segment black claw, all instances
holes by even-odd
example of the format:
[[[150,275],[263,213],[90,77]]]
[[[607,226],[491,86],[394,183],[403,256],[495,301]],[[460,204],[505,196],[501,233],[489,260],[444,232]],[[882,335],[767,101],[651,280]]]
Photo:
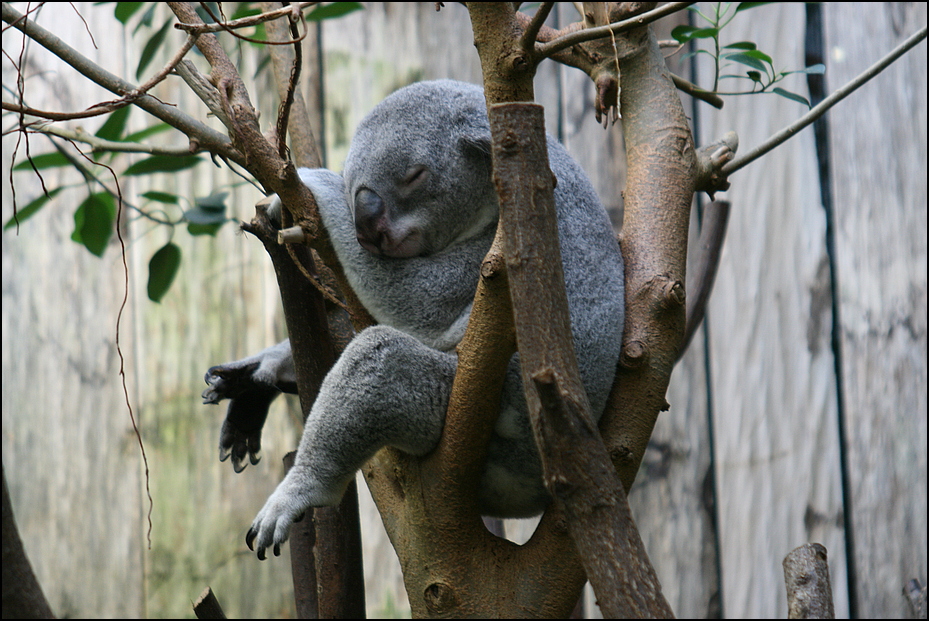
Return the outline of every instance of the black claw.
[[[262,561],[266,560],[265,552],[265,548],[259,548],[257,554],[259,560]]]
[[[274,555],[277,557],[281,556],[280,555],[280,546],[279,544],[275,544],[273,550]]]
[[[252,528],[250,528],[246,536],[246,544],[250,550],[254,551],[253,543],[258,533]]]

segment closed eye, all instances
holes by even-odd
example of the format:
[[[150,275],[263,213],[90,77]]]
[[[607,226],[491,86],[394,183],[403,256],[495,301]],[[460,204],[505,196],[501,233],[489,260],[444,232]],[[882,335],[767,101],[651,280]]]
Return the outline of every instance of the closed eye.
[[[426,181],[428,179],[430,172],[428,168],[424,165],[417,165],[410,168],[402,179],[401,184],[406,190],[410,190]]]

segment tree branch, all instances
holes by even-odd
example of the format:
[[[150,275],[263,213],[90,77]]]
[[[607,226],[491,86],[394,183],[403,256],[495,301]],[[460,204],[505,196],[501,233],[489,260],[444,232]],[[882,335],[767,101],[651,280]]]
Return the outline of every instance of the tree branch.
[[[624,491],[590,415],[589,404],[577,370],[565,291],[551,173],[549,167],[541,106],[525,103],[504,103],[525,100],[532,92],[533,67],[520,62],[520,37],[513,35],[515,18],[504,3],[470,3],[469,9],[484,73],[492,138],[494,177],[500,203],[500,229],[503,233],[521,370],[529,414],[541,458],[545,484],[556,499],[555,507],[564,506],[566,526],[606,616],[628,614],[663,617],[672,615],[633,522]],[[537,542],[553,531],[541,528],[532,539]],[[560,549],[556,538],[552,550]],[[566,564],[567,557],[555,562]]]
[[[340,506],[309,511],[305,519],[293,527],[291,538],[295,598],[300,614],[326,618],[358,617],[364,615],[363,576],[361,572],[360,529],[357,505],[357,491],[353,483],[346,492]],[[277,232],[260,210],[251,224],[242,227],[256,234],[263,243],[275,268],[293,354],[297,384],[304,420],[309,413],[324,378],[335,361],[336,351],[327,318],[325,301],[319,289],[315,286],[317,267],[309,248],[303,245],[282,245],[277,242]],[[295,105],[281,107],[281,115],[299,114],[298,121],[289,126],[302,129],[297,142],[300,151],[299,159],[312,167],[320,165],[310,127],[307,111],[296,90],[292,68],[298,60],[287,47],[271,47],[270,53],[282,101],[289,100]],[[291,38],[285,23],[269,22],[266,26],[269,38],[280,41]],[[283,153],[286,136],[277,135],[277,148],[268,144],[263,145],[270,160]],[[221,50],[211,48],[211,67],[226,67],[226,59],[220,56]],[[315,208],[311,193],[297,180],[297,200],[309,199],[311,208]],[[234,127],[252,127],[252,122],[242,123],[230,114]],[[286,206],[291,207],[294,194],[280,197]],[[187,12],[185,18],[190,24],[197,17]],[[281,216],[286,219],[291,213],[286,210]],[[235,105],[225,104],[224,108],[235,109]],[[288,126],[279,120],[277,127]]]
[[[685,330],[684,289],[689,219],[697,169],[696,156],[687,120],[654,36],[647,27],[617,38],[623,77],[622,109],[637,111],[622,117],[628,164],[622,244],[625,267],[626,313],[622,355],[614,386],[600,426],[625,489],[631,488],[659,411],[668,408],[665,396],[670,376]]]
[[[710,295],[715,280],[727,227],[730,211],[730,203],[723,201],[716,201],[709,204],[704,211],[696,257],[687,276],[688,303],[686,309],[686,327],[678,357],[682,356],[703,320]]]

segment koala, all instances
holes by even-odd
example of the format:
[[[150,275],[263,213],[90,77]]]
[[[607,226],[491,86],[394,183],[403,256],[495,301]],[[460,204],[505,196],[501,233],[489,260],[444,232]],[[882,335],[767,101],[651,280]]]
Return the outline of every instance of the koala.
[[[378,324],[359,332],[329,372],[307,419],[294,465],[256,517],[245,540],[262,560],[268,547],[278,554],[293,524],[307,508],[337,504],[357,470],[377,451],[387,445],[417,456],[427,455],[440,441],[457,361],[455,350],[467,326],[482,260],[491,246],[500,210],[491,178],[490,132],[483,92],[478,86],[447,80],[416,83],[392,93],[363,119],[352,140],[342,175],[323,169],[299,169],[300,178],[313,192],[336,253],[351,286]],[[550,166],[556,178],[555,199],[568,303],[580,373],[595,419],[601,416],[616,371],[624,322],[624,276],[622,255],[608,218],[587,176],[556,140],[548,136]],[[482,514],[497,517],[528,517],[541,513],[552,500],[543,485],[539,455],[531,432],[516,353],[510,361],[477,501]],[[209,369],[204,402],[232,399],[221,436],[220,459],[232,455],[235,471],[257,462],[261,430],[270,402],[278,393],[294,391],[294,377],[287,340],[250,358]]]

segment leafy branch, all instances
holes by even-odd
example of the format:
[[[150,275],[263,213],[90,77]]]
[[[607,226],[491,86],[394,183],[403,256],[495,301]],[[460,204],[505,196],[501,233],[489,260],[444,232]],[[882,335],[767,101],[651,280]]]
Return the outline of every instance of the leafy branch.
[[[710,25],[701,27],[685,25],[677,26],[671,33],[673,38],[681,45],[701,39],[712,41],[712,50],[698,49],[685,55],[684,59],[692,56],[707,55],[713,60],[713,86],[711,91],[719,95],[744,95],[771,92],[811,107],[810,102],[803,96],[774,85],[793,74],[823,74],[826,66],[819,64],[797,70],[776,70],[772,56],[758,49],[756,43],[749,41],[742,41],[720,46],[720,33],[740,12],[766,4],[768,2],[744,2],[736,4],[733,11],[733,3],[717,3],[713,5],[713,11],[707,15],[694,5],[688,8]],[[749,80],[751,84],[751,91],[719,91],[719,81],[726,78]],[[744,74],[735,73],[722,75],[720,70],[732,64],[737,64],[748,68]]]
[[[26,65],[25,46],[19,57],[7,56],[20,74],[15,89],[3,86],[16,102],[2,101],[3,112],[17,115],[16,128],[26,139],[26,158],[14,166],[11,171],[29,171],[42,178],[42,169],[74,168],[87,186],[87,195],[74,212],[75,226],[71,238],[97,257],[103,255],[115,230],[120,205],[159,225],[173,228],[186,223],[190,235],[215,235],[224,223],[237,220],[227,215],[226,192],[217,191],[192,201],[192,207],[179,211],[169,206],[182,204],[183,197],[162,191],[142,193],[147,205],[158,202],[164,206],[153,209],[124,201],[97,173],[98,167],[112,164],[118,153],[142,153],[150,156],[125,166],[119,177],[191,170],[205,160],[196,153],[207,151],[254,184],[254,179],[236,169],[231,162],[245,163],[228,138],[173,106],[163,103],[146,93],[171,73],[179,74],[228,127],[228,118],[219,104],[211,106],[210,94],[218,94],[217,88],[183,59],[202,33],[253,28],[253,37],[236,36],[236,40],[259,45],[268,44],[264,23],[282,17],[299,18],[303,10],[310,9],[305,17],[309,21],[336,18],[363,7],[356,2],[322,4],[307,2],[264,13],[243,2],[230,18],[221,22],[201,6],[196,9],[205,24],[177,24],[173,17],[157,25],[158,3],[114,3],[114,16],[127,30],[134,20],[133,34],[151,33],[140,44],[141,53],[134,75],[141,81],[156,58],[169,44],[168,39],[173,27],[187,32],[186,41],[171,54],[171,59],[138,87],[104,70],[27,17],[16,12],[8,3],[3,3],[3,18],[92,81],[117,94],[118,99],[98,103],[79,111],[43,111],[25,105],[22,70]],[[148,297],[158,302],[166,293],[181,263],[180,249],[170,241],[154,253],[149,265]],[[52,201],[68,184],[49,189],[43,187],[43,194],[19,209],[14,201],[14,213],[2,228],[18,227]],[[132,103],[162,120],[139,132],[126,132]],[[145,139],[174,127],[188,136],[187,144],[166,147],[149,145]],[[105,123],[95,133],[56,126],[53,122],[81,119],[108,114]],[[36,134],[47,135],[55,150],[33,156],[30,151],[29,136]],[[77,142],[91,146],[89,153],[77,148]],[[71,148],[55,139],[67,140]],[[33,16],[41,5],[29,11]]]

